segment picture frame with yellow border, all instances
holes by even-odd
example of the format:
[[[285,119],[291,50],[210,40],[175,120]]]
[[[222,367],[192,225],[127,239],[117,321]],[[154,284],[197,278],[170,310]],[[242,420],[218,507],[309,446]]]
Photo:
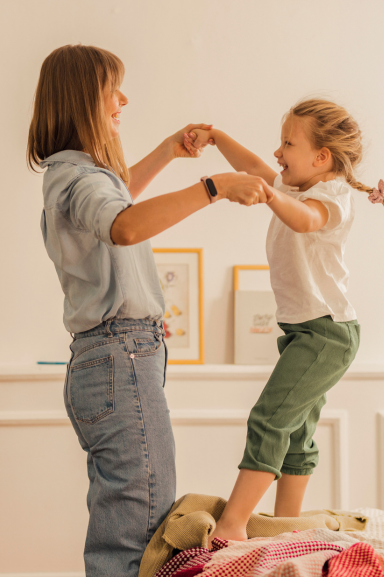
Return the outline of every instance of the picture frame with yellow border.
[[[203,248],[153,248],[154,256],[165,301],[165,312],[164,317],[165,341],[168,351],[168,364],[204,364],[204,322],[203,299]]]

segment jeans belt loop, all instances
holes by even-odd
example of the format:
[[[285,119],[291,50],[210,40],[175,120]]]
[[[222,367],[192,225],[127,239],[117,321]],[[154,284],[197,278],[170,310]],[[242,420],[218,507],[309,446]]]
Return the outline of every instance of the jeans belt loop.
[[[163,336],[165,335],[165,331],[163,327],[163,321],[161,320],[157,320],[155,321],[158,329],[158,332]]]
[[[112,337],[113,335],[113,334],[110,329],[110,326],[113,319],[110,319],[106,321],[105,330],[106,328],[106,333],[108,337]]]

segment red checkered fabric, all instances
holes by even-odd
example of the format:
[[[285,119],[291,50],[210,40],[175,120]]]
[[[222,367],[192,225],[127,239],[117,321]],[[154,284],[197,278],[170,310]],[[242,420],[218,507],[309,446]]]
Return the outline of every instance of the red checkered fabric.
[[[263,575],[270,577],[321,577],[324,563],[345,549],[341,545],[319,541],[261,541],[250,539],[247,543],[248,552],[232,543],[225,551],[218,551],[206,565],[203,572],[204,577],[243,577]]]
[[[382,564],[382,560],[375,551],[371,545],[363,542],[354,545],[349,548],[329,561],[324,568],[323,575],[327,577],[384,577],[384,573]]]
[[[196,573],[183,573],[183,572],[199,568],[200,571],[212,557],[214,553],[204,548],[195,548],[183,551],[174,557],[168,562],[156,573],[155,577],[176,577],[198,574]]]
[[[228,546],[228,542],[220,539],[214,539],[211,550],[204,548],[193,548],[182,552],[175,556],[156,573],[155,577],[191,577],[201,572],[205,565],[213,556],[215,552]]]
[[[156,573],[155,577],[191,577],[199,573],[205,565],[213,556],[215,552],[228,546],[228,542],[217,538],[212,543],[212,548],[211,550],[204,548],[193,548],[182,552],[175,556]],[[195,574],[192,570],[196,570]]]
[[[338,554],[345,549],[338,544],[319,541],[277,540],[260,539],[256,538],[243,542],[229,542],[218,539],[213,540],[214,549],[210,551],[202,548],[197,548],[182,552],[171,560],[157,573],[155,577],[192,577],[200,574],[204,577],[245,577],[262,575],[270,577],[321,577],[324,564],[334,556]]]
[[[200,565],[198,565],[194,567],[188,569],[182,569],[177,572],[177,577],[194,577],[202,573],[204,568],[204,564]]]

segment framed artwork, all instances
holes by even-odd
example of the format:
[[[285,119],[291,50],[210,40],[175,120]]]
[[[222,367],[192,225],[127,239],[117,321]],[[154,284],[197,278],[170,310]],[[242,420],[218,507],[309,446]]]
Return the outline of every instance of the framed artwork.
[[[173,364],[204,364],[204,333],[203,300],[203,249],[165,249],[155,248],[153,251],[165,302],[164,326],[165,332],[165,340],[168,350],[168,363]]]
[[[235,354],[235,364],[252,365],[272,365],[276,363],[279,357],[276,338],[283,334],[276,321],[276,304],[273,292],[271,288],[268,265],[240,265],[234,267],[234,276]]]

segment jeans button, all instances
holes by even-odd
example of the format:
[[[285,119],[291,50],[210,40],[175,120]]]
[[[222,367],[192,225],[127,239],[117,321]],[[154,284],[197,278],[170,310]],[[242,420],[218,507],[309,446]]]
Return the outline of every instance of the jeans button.
[[[135,357],[135,355],[133,354],[131,354],[129,355],[131,359],[134,359]]]

